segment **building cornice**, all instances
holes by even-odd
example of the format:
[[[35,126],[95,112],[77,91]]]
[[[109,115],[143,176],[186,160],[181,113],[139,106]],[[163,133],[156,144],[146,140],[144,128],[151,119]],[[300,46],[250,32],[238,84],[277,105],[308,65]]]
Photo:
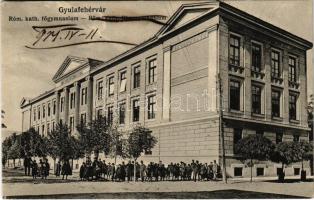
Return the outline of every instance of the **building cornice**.
[[[30,99],[28,103],[22,106],[20,106],[20,108],[24,108],[41,100],[53,94],[54,94],[55,90],[55,88],[52,89],[47,91],[32,99]]]
[[[240,19],[244,22],[246,22],[256,28],[262,29],[262,31],[260,30],[258,31],[265,34],[265,30],[269,32],[269,36],[274,38],[274,35],[280,37],[275,37],[275,39],[277,39],[283,42],[287,42],[287,40],[291,42],[289,43],[299,48],[301,47],[305,50],[310,50],[313,46],[313,44],[309,41],[302,38],[283,29],[270,23],[256,17],[232,6],[228,4],[221,2],[220,1],[219,11],[219,15],[220,15],[228,17],[234,21],[240,24],[239,19]]]
[[[209,3],[205,3],[185,4],[180,7],[170,18],[167,22],[154,36],[140,44],[128,50],[93,69],[90,73],[95,73],[100,70],[113,66],[118,63],[126,59],[135,54],[137,54],[152,46],[153,45],[160,44],[165,38],[172,37],[174,33],[177,33],[187,27],[192,25],[196,22],[207,17],[213,17],[217,15],[228,15],[234,17],[234,19],[239,19],[263,30],[262,33],[266,30],[276,35],[275,39],[278,39],[284,42],[289,41],[292,45],[305,50],[311,49],[313,45],[312,43],[302,38],[269,23],[256,17],[241,10],[223,2],[215,3],[211,2]],[[200,5],[213,6],[218,6],[219,7],[211,9],[207,12],[201,15],[177,28],[167,32],[168,29],[172,27],[172,23],[176,22],[176,19],[178,19],[185,9],[191,10],[195,6],[202,6]],[[273,35],[269,34],[270,37],[274,38],[275,37]],[[204,7],[201,8],[204,9]]]

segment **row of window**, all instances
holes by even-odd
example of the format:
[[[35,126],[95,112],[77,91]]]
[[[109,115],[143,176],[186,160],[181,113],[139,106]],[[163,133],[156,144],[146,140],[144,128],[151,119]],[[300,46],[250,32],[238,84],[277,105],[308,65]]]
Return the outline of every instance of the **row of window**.
[[[151,95],[147,97],[147,119],[155,119],[156,113],[156,95]],[[140,119],[140,99],[133,99],[131,103],[132,108],[131,113],[132,111],[132,121],[134,122],[138,122]],[[126,104],[125,102],[118,104],[118,110],[119,124],[125,124],[126,110]],[[107,113],[106,117],[108,121],[109,122],[113,122],[114,111],[114,107],[112,106],[108,106],[107,109]],[[103,110],[102,108],[98,108],[96,112],[96,116],[97,118],[101,116],[103,116]]]
[[[150,119],[154,119],[156,115],[156,97],[155,95],[151,95],[147,97],[147,103],[148,107],[147,112],[147,118]],[[132,101],[132,121],[137,123],[140,119],[140,99],[135,99],[133,100]],[[119,104],[118,108],[119,116],[119,124],[125,124],[126,112],[126,103],[124,102]],[[108,106],[107,109],[107,113],[106,118],[110,124],[113,122],[114,112],[114,107],[112,106]],[[75,127],[74,116],[70,116],[69,119],[69,128],[71,132],[75,130]],[[82,124],[86,124],[86,113],[81,113],[80,118],[80,123]],[[98,118],[104,114],[102,109],[97,109],[96,114],[96,118]]]
[[[154,59],[150,59],[148,62],[148,84],[151,84],[157,81],[157,61],[155,57]],[[136,65],[132,70],[133,70],[133,88],[135,89],[140,87],[141,78],[141,74],[140,65]],[[126,71],[121,71],[120,74],[120,87],[119,92],[123,92],[126,91],[127,85],[127,76]],[[100,100],[103,98],[103,88],[104,90],[103,84],[103,80],[100,80],[96,82],[97,99]],[[114,76],[110,76],[108,79],[108,96],[110,96],[114,95],[114,86],[115,82],[114,80]],[[87,103],[87,96],[88,94],[87,87],[83,87],[82,89],[81,87],[80,104],[82,105],[86,105]],[[75,92],[71,92],[69,98],[70,109],[74,109],[75,107]],[[60,99],[60,112],[63,112],[65,107],[65,98],[63,95]],[[41,113],[40,106],[38,106],[37,112],[36,114],[36,109],[34,109],[34,121],[36,121],[36,117],[41,118]],[[53,115],[55,114],[56,110],[56,103],[54,100],[53,105]],[[42,116],[44,119],[45,115],[45,105],[43,105],[42,108],[43,111]],[[50,115],[50,103],[48,103],[48,118]],[[151,119],[154,116],[150,116]]]
[[[148,84],[151,84],[157,81],[157,62],[156,58],[155,58],[148,61]],[[138,64],[132,68],[132,77],[133,79],[132,88],[135,89],[140,87],[141,77],[141,72],[140,65]],[[123,92],[126,91],[127,85],[127,71],[121,71],[119,74],[119,86],[120,84],[119,92]],[[97,97],[98,100],[102,100],[103,96],[103,88],[104,90],[103,83],[104,85],[103,80],[98,80],[96,85]],[[110,96],[114,95],[115,81],[114,76],[109,76],[108,81],[108,96]]]
[[[234,128],[233,133],[233,143],[235,144],[243,138],[243,129],[241,128]],[[276,141],[275,139],[276,144],[281,143],[283,140],[283,133],[281,132],[276,132]],[[293,141],[297,142],[300,141],[300,136],[298,134],[294,134],[293,137]],[[264,135],[264,131],[262,130],[257,130],[256,133],[258,135]]]
[[[41,134],[44,135],[47,133],[48,133],[53,130],[54,130],[56,126],[54,121],[50,123],[47,123],[46,127],[45,124],[40,125],[42,126],[38,125],[37,127],[37,131],[39,134],[41,130]]]
[[[243,175],[243,167],[234,167],[234,176],[237,177],[242,177]],[[264,167],[256,167],[256,176],[264,176],[265,174],[265,172]],[[298,175],[300,175],[300,168],[298,167],[294,167],[293,170],[295,176]],[[277,175],[281,173],[282,172],[282,168],[278,168],[278,166],[276,169]]]
[[[230,109],[240,111],[241,109],[241,97],[242,99],[241,90],[242,84],[240,80],[237,80],[231,79],[229,84],[230,104]],[[251,89],[251,103],[252,113],[257,114],[263,114],[262,111],[262,103],[263,97],[262,99],[263,86],[258,84],[252,84]],[[282,91],[279,89],[272,89],[271,94],[271,111],[272,117],[281,117],[281,105]],[[297,120],[297,104],[298,94],[290,91],[289,96],[289,119],[292,120]]]
[[[36,121],[38,116],[38,120],[42,119],[41,118],[41,110],[42,110],[42,117],[45,118],[46,116],[46,106],[44,105],[42,105],[42,109],[41,108],[41,106],[37,106],[37,110],[36,108],[34,108],[33,113],[33,117],[34,121]],[[50,114],[55,115],[56,113],[56,101],[53,101],[51,107],[51,103],[48,103],[47,106],[47,116],[49,117],[52,115]]]
[[[240,52],[241,44],[241,37],[236,35],[230,35],[229,46],[229,63],[236,66],[240,66],[241,60]],[[262,70],[262,45],[256,42],[252,42],[251,45],[251,70],[255,72],[261,72]],[[281,51],[272,49],[271,52],[271,74],[272,78],[281,78],[282,76],[282,72]],[[297,59],[294,55],[289,55],[289,59],[288,64],[289,65],[288,78],[290,82],[297,82],[297,72],[296,74],[297,66]]]

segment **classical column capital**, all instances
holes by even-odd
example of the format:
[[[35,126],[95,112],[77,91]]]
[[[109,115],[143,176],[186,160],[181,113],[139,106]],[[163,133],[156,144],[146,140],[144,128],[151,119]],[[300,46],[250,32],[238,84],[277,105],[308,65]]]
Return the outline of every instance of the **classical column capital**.
[[[210,26],[210,27],[206,29],[207,33],[209,33],[213,31],[218,30],[219,24],[214,24],[216,25]]]
[[[79,81],[75,81],[77,82],[74,82],[74,87],[80,86],[80,82]]]
[[[86,82],[87,81],[91,81],[92,80],[92,76],[88,75],[90,76],[85,77]]]
[[[172,46],[170,45],[168,46],[163,48],[163,52],[170,51]]]

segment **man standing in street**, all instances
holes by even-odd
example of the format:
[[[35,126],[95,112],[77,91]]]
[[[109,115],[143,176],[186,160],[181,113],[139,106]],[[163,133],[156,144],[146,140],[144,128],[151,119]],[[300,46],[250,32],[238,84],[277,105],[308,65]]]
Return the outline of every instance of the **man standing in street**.
[[[216,162],[216,161],[215,159],[212,167],[213,173],[213,180],[216,180],[218,171],[218,166]]]
[[[146,167],[144,163],[142,162],[144,161],[141,161],[140,168],[140,176],[142,183],[144,180],[146,171]]]
[[[23,162],[24,165],[25,175],[28,176],[30,175],[31,162],[31,158],[28,156],[27,155],[24,159],[24,164]]]

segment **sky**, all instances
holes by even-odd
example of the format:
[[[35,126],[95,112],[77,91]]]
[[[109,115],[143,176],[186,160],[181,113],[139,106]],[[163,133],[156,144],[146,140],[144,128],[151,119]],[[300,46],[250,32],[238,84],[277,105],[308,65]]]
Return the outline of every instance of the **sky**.
[[[60,6],[65,7],[89,6],[96,7],[102,6],[106,8],[105,15],[126,15],[130,16],[145,15],[163,15],[169,18],[181,4],[189,2],[171,1],[151,1],[145,2],[141,1],[129,2],[118,1],[85,2],[81,1],[77,2],[1,2],[1,9],[1,108],[6,112],[3,120],[8,128],[2,132],[21,131],[21,109],[19,108],[20,102],[23,97],[35,97],[47,90],[52,89],[54,85],[52,78],[68,54],[80,57],[87,57],[105,61],[129,49],[130,45],[104,43],[97,43],[53,49],[29,49],[24,46],[31,45],[36,39],[36,33],[31,26],[48,25],[55,25],[56,22],[24,22],[9,21],[9,16],[70,16],[87,17],[87,13],[77,14],[60,14],[58,10]],[[313,41],[313,31],[312,0],[287,0],[283,1],[267,0],[261,1],[257,0],[253,1],[244,0],[236,1],[230,1],[226,0],[225,2],[259,18],[273,24],[309,41]],[[146,21],[121,23],[112,23],[86,20],[77,22],[79,26],[87,29],[91,27],[98,27],[101,31],[97,33],[104,39],[121,41],[138,44],[154,35],[161,27],[161,25]],[[308,94],[314,94],[314,76],[312,51],[308,52],[307,56],[308,76]],[[101,16],[104,14],[94,13],[95,16]]]

